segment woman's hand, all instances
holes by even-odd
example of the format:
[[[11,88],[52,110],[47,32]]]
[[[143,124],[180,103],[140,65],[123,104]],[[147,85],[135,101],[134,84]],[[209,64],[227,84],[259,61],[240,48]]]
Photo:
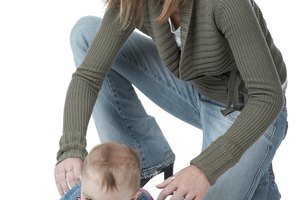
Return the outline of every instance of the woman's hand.
[[[67,158],[59,163],[55,168],[54,173],[56,185],[59,192],[61,196],[62,196],[78,183],[80,183],[80,179],[81,175],[83,162],[81,159],[77,158]]]
[[[174,176],[167,179],[162,183],[156,186],[158,187],[156,188],[163,189],[160,193],[157,199],[160,200],[165,200],[168,195],[174,195],[169,199],[172,200],[183,200],[181,199],[190,200],[203,200],[208,189],[209,189],[210,185],[209,181],[208,180],[205,175],[200,169],[193,165],[191,165],[187,167],[180,171]]]

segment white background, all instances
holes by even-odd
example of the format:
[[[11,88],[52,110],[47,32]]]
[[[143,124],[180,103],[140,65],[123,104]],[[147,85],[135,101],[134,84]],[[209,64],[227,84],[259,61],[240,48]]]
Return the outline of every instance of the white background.
[[[102,16],[101,0],[54,0],[50,1],[32,0],[23,1],[19,0],[0,1],[0,131],[1,136],[0,145],[1,165],[0,163],[1,199],[59,199],[53,176],[53,171],[56,160],[56,153],[58,149],[58,141],[62,132],[62,114],[66,90],[69,83],[74,66],[69,43],[69,33],[76,20],[85,15],[93,15]],[[299,130],[297,116],[300,112],[298,104],[300,95],[298,89],[300,76],[297,72],[299,65],[299,34],[299,7],[296,0],[256,0],[263,12],[276,44],[281,51],[287,64],[289,84],[287,93],[289,114],[289,131],[274,160],[274,168],[278,184],[284,200],[298,199],[300,174],[299,169]],[[187,165],[191,159],[198,154],[201,144],[201,131],[187,125],[162,111],[141,95],[142,100],[149,114],[156,116],[159,123],[177,156],[175,167],[176,171]],[[99,141],[92,121],[88,133],[88,150]],[[159,191],[153,186],[162,180],[162,176],[157,176],[145,187],[156,197]]]

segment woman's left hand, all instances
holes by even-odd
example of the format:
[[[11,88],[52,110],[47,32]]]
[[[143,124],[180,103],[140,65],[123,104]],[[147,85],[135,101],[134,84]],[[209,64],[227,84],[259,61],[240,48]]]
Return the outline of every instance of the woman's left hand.
[[[163,189],[160,193],[157,199],[158,200],[165,200],[167,196],[172,195],[174,195],[169,199],[172,200],[203,200],[207,191],[209,190],[210,184],[208,180],[205,175],[200,169],[193,165],[191,165],[176,173],[175,176],[174,176],[167,179],[162,183],[157,185],[156,187],[160,189]]]

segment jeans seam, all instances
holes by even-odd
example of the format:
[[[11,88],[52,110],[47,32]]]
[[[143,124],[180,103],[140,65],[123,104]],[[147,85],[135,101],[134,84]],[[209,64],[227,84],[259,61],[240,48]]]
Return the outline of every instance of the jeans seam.
[[[251,196],[250,196],[253,192],[253,190],[254,192],[256,188],[254,184],[255,180],[256,180],[260,177],[258,176],[261,172],[262,165],[267,157],[268,154],[271,146],[272,146],[272,143],[269,143],[267,147],[267,150],[265,154],[264,158],[261,162],[259,167],[258,168],[257,172],[253,179],[251,186],[250,186],[248,191],[245,197],[245,200],[249,200],[253,197]]]
[[[121,116],[125,123],[125,126],[128,131],[129,135],[133,138],[135,143],[137,146],[139,150],[140,155],[142,162],[143,163],[145,159],[143,152],[140,150],[142,149],[140,145],[137,141],[136,138],[132,132],[130,126],[131,126],[127,119],[122,113],[121,105],[120,107],[117,99],[117,96],[114,88],[113,85],[110,80],[110,75],[108,72],[106,79],[107,77],[109,87],[110,87],[113,94],[113,98],[118,112],[120,116]]]

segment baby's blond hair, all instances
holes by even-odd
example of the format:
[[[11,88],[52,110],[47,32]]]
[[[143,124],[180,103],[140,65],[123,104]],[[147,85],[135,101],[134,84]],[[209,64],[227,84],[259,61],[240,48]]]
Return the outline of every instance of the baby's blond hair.
[[[106,191],[118,190],[119,185],[125,186],[138,192],[140,185],[140,164],[139,159],[136,153],[131,149],[125,145],[116,143],[104,143],[95,146],[90,152],[85,159],[83,166],[82,177],[96,178],[97,184],[101,185],[101,189],[106,189]]]

